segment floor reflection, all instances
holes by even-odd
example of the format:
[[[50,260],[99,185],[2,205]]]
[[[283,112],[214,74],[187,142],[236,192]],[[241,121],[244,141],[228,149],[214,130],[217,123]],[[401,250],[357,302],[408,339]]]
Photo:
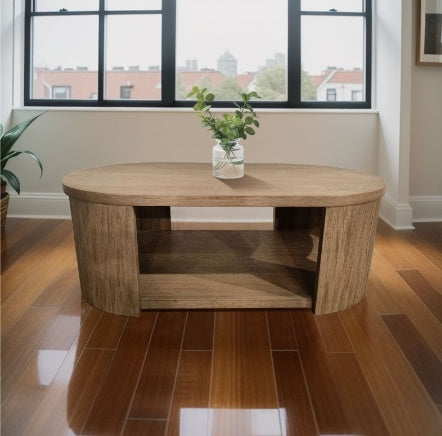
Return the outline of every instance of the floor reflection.
[[[180,411],[180,423],[179,436],[256,436],[277,436],[286,435],[285,426],[285,413],[284,409],[243,409],[199,408],[182,408]]]

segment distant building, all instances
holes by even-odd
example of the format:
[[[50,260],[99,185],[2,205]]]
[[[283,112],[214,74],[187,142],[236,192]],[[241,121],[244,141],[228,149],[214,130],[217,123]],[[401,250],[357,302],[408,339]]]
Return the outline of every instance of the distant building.
[[[226,77],[229,77],[233,78],[237,76],[237,61],[235,57],[231,54],[228,52],[226,52],[218,59],[217,64],[217,70]]]
[[[46,68],[35,68],[32,99],[96,99],[98,94],[98,76],[97,71],[80,69],[68,71],[61,69],[50,70]],[[132,99],[157,100],[161,99],[161,72],[158,67],[153,68],[149,67],[149,70],[140,70],[138,66],[133,66],[128,69],[108,70],[106,76],[105,99]],[[177,76],[182,92],[186,95],[194,85],[207,84],[209,83],[213,86],[218,86],[227,78],[218,71],[211,69],[205,69],[198,71],[180,71]],[[235,81],[244,89],[249,87],[256,73],[247,73],[235,76]]]
[[[189,59],[185,61],[185,71],[198,71],[198,63],[196,59]]]
[[[362,70],[357,68],[350,70],[345,70],[334,67],[330,67],[321,75],[313,76],[309,76],[310,79],[316,87],[317,101],[363,101],[363,94],[364,74]]]
[[[285,66],[286,64],[286,58],[285,54],[281,53],[277,53],[271,58],[266,60],[266,63],[264,68],[267,69],[273,68],[279,66]]]

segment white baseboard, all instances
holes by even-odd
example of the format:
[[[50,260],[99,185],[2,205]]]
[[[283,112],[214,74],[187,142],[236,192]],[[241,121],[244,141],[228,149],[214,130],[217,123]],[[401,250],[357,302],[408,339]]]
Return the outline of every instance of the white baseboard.
[[[25,218],[63,219],[70,219],[71,217],[68,197],[64,194],[52,193],[21,193],[20,195],[12,193],[11,192],[8,210],[8,217]]]
[[[410,196],[409,199],[410,204],[413,210],[413,222],[442,222],[442,196]]]
[[[379,212],[380,217],[392,227],[396,230],[414,229],[414,226],[412,224],[412,209],[409,203],[398,203],[392,199],[386,194],[381,200],[380,213]]]

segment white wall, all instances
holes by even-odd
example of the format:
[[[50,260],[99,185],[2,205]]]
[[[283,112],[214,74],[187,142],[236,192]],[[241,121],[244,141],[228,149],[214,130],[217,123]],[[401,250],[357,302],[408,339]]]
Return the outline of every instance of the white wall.
[[[0,123],[6,126],[10,121],[11,110],[13,102],[13,70],[14,32],[13,23],[14,11],[13,2],[9,1],[1,1],[0,6],[0,79]]]
[[[387,185],[386,194],[381,205],[381,212],[385,219],[396,228],[411,228],[412,210],[408,202],[409,188],[410,111],[411,91],[411,7],[409,2],[404,0],[389,0],[388,2],[380,1],[376,2],[376,12],[375,16],[376,30],[375,59],[376,72],[375,76],[377,104],[379,111],[379,153],[378,174],[385,179]]]
[[[413,208],[413,216],[415,220],[426,220],[437,219],[442,221],[442,65],[433,66],[423,65],[416,65],[413,58],[412,66],[411,111],[412,115],[411,132],[410,173],[410,203]],[[413,11],[413,27],[412,34],[416,36],[418,8],[415,0]],[[413,38],[413,53],[416,49],[416,38]]]
[[[144,161],[211,162],[211,148],[214,142],[209,133],[199,126],[199,120],[191,110],[126,110],[77,110],[50,110],[37,120],[20,138],[20,144],[32,150],[41,158],[45,168],[44,176],[40,180],[37,167],[25,158],[12,163],[11,169],[16,170],[22,182],[24,192],[18,201],[13,197],[10,214],[23,214],[46,215],[50,214],[69,215],[67,204],[61,195],[61,180],[63,175],[76,169],[115,163]],[[357,113],[341,111],[302,112],[267,111],[260,114],[261,127],[255,137],[249,137],[245,143],[246,162],[264,162],[314,164],[344,167],[375,173],[377,165],[377,114],[371,110]],[[14,123],[22,121],[39,111],[18,109],[14,113]],[[259,216],[255,216],[256,211],[251,210],[249,219],[271,219],[271,212],[261,212]],[[240,216],[245,220],[249,215],[231,213],[230,217],[234,219]],[[193,210],[188,215],[180,213],[180,218],[191,218]],[[223,210],[218,219],[228,219]]]

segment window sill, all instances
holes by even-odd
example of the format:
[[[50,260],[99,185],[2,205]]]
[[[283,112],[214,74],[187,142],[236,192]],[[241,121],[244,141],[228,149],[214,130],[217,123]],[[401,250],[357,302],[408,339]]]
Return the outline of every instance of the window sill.
[[[39,111],[52,112],[124,112],[136,112],[159,113],[163,112],[170,113],[194,113],[193,109],[189,107],[68,107],[62,106],[58,107],[52,106],[48,107],[44,106],[16,106],[11,110],[18,112],[24,112],[28,111],[33,112]],[[261,114],[267,113],[272,114],[286,113],[325,114],[329,113],[332,114],[379,114],[379,109],[316,109],[294,108],[260,108],[256,111]],[[233,112],[235,108],[213,108],[213,112]]]

